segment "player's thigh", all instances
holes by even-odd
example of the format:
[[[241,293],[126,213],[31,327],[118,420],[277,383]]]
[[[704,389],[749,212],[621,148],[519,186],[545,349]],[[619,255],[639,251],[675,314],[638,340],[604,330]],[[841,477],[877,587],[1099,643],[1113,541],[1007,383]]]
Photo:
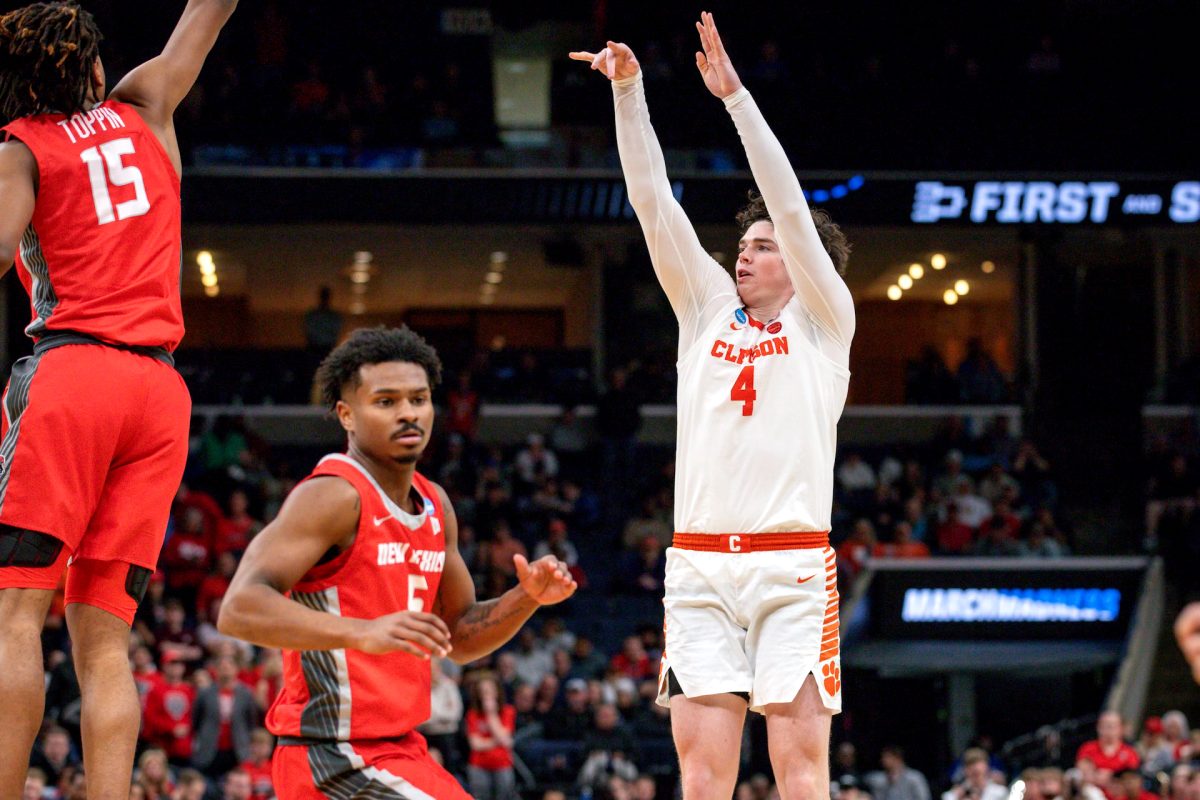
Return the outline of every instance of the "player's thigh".
[[[713,789],[723,791],[726,797],[731,794],[739,766],[743,728],[747,709],[747,701],[735,694],[718,694],[692,698],[679,694],[670,699],[672,733],[686,784],[710,780],[719,782]],[[728,791],[724,790],[724,782],[729,782]]]
[[[0,441],[0,524],[48,535],[62,541],[69,553],[77,547],[100,496],[117,446],[124,417],[123,389],[93,351],[106,351],[100,347],[65,347],[18,361],[3,398],[3,437]]]
[[[828,780],[828,759],[832,713],[819,691],[815,677],[809,674],[794,700],[788,703],[775,703],[764,706],[763,711],[766,718],[769,750],[773,768],[777,774],[786,776],[807,775],[817,780]]]
[[[152,570],[156,566],[166,529],[171,506],[181,481],[187,457],[191,402],[182,378],[171,368],[148,357],[120,353],[129,363],[122,363],[142,402],[128,407],[124,429],[100,495],[77,552],[77,557],[102,561],[118,561]]]
[[[753,680],[751,665],[746,653],[746,632],[735,619],[729,587],[733,582],[728,573],[728,565],[721,562],[722,554],[684,552],[669,550],[664,603],[664,629],[665,641],[659,700],[665,704],[668,689],[665,672],[670,669],[686,695],[691,698],[729,692],[750,692]]]

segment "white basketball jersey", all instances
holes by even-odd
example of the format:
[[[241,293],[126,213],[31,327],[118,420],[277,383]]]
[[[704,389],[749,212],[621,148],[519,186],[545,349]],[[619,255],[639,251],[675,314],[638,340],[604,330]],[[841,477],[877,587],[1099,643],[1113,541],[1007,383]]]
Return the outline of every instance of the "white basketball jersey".
[[[701,533],[750,533],[830,530],[837,423],[845,406],[850,372],[821,352],[811,338],[815,329],[799,301],[794,296],[774,322],[762,324],[748,317],[735,295],[704,329],[679,360],[675,518],[675,531]]]

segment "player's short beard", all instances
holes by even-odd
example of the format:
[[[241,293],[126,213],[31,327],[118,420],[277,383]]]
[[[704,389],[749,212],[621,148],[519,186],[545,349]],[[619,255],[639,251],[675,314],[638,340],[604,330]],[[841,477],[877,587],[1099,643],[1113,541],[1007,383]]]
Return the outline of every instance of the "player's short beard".
[[[418,462],[420,458],[420,454],[415,455],[411,455],[397,456],[392,459],[394,463],[405,466],[412,465]]]

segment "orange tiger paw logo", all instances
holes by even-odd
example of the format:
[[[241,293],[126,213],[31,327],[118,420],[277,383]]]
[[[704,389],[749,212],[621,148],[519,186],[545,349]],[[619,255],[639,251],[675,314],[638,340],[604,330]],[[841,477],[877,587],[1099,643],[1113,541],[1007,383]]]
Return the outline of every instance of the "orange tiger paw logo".
[[[822,670],[824,677],[824,686],[827,692],[831,696],[836,696],[840,690],[841,686],[840,673],[840,667],[837,662],[831,660],[825,663]]]

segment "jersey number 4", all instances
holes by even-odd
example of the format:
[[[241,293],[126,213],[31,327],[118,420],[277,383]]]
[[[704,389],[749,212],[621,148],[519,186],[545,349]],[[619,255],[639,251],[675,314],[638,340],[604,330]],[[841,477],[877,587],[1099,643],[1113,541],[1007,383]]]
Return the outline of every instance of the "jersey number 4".
[[[132,155],[135,151],[132,139],[123,137],[86,150],[81,153],[81,159],[87,166],[99,225],[144,215],[151,209],[141,171],[135,166],[125,165],[122,160],[124,156]],[[115,187],[134,186],[135,198],[113,205],[109,186]]]
[[[744,367],[738,376],[731,390],[730,396],[731,402],[742,402],[742,416],[752,416],[754,404],[757,394],[754,385],[754,365],[749,365]]]

